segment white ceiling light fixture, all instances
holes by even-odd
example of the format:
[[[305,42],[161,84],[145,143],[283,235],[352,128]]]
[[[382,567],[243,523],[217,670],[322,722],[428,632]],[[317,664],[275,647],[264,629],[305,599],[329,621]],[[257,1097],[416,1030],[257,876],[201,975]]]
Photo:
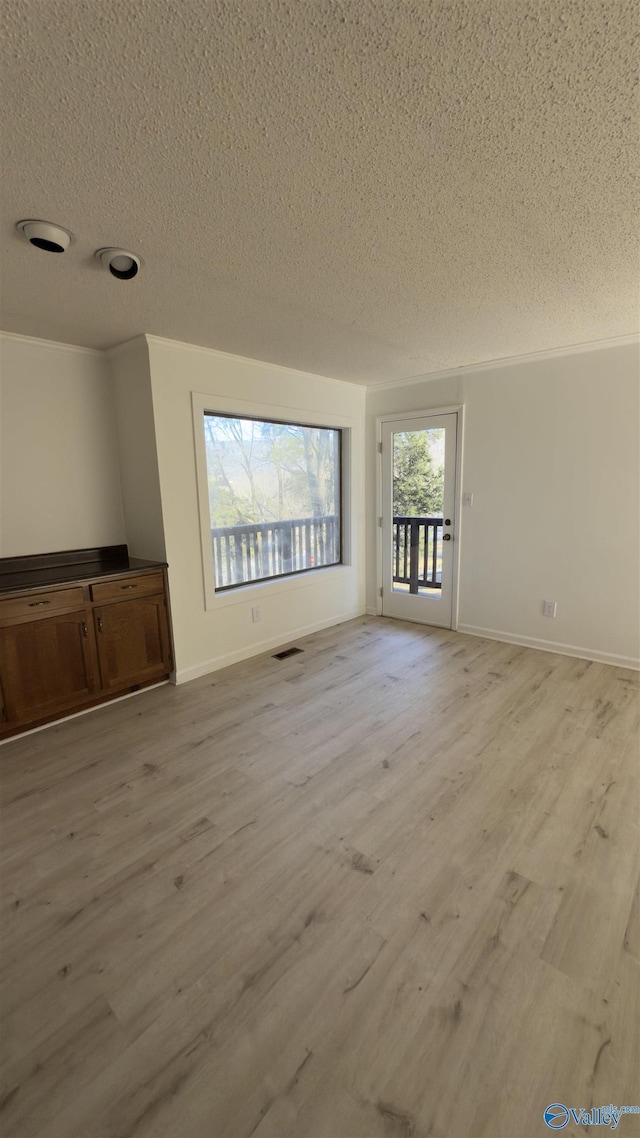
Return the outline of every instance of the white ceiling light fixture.
[[[106,247],[97,250],[95,255],[114,277],[121,280],[131,280],[137,275],[142,263],[141,258],[135,253],[117,247]]]
[[[68,247],[71,241],[71,235],[68,231],[54,223],[35,219],[26,219],[17,223],[16,228],[32,245],[45,251],[57,253],[63,253]]]

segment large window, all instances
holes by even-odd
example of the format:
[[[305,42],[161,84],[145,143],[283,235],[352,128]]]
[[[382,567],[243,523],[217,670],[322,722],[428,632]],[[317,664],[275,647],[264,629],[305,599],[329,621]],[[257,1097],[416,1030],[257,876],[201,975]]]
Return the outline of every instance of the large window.
[[[216,592],[264,580],[339,564],[341,560],[341,431],[337,429],[204,412],[204,428],[211,535]]]

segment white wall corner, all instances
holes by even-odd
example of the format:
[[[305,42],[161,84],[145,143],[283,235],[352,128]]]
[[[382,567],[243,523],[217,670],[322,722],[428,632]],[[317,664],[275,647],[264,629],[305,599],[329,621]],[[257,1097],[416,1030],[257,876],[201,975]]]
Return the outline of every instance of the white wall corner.
[[[105,354],[110,361],[118,359],[122,355],[133,350],[148,349],[148,338],[146,334],[142,333],[128,340],[115,345],[105,350]]]

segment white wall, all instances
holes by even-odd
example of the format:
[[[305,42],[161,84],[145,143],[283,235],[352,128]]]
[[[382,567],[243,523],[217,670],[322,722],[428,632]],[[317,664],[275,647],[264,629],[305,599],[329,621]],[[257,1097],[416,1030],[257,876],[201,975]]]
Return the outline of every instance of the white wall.
[[[125,539],[118,461],[113,396],[107,361],[102,353],[2,333],[0,340],[1,416],[0,453],[1,510],[0,517],[0,553],[3,557],[122,543]]]
[[[148,337],[151,380],[165,540],[169,574],[178,681],[183,680],[294,639],[311,630],[351,618],[364,612],[364,388],[183,344]],[[352,563],[315,573],[258,585],[225,595],[214,609],[205,609],[191,395],[193,391],[210,396],[210,409],[216,410],[216,398],[234,401],[243,413],[262,415],[267,405],[274,416],[287,417],[292,412],[313,423],[314,414],[333,416],[336,426],[347,425],[352,429],[352,477],[351,500],[353,520]],[[251,623],[251,607],[260,603],[261,623]]]
[[[474,492],[474,507],[462,509],[459,629],[633,666],[639,657],[640,503],[640,415],[639,346],[630,344],[474,370],[470,369],[389,389],[368,390],[367,515],[370,521],[367,543],[367,607],[376,611],[376,481],[375,416],[465,403],[463,489]],[[541,616],[543,598],[558,601],[556,620]]]
[[[165,547],[157,454],[154,424],[148,349],[145,337],[141,336],[114,349],[108,353],[113,381],[121,481],[126,535],[131,556],[155,560],[165,560]]]
[[[456,372],[367,393],[366,510],[364,490],[364,388],[144,336],[111,354],[111,367],[102,353],[5,334],[0,339],[1,381],[0,531],[2,556],[129,542],[133,555],[168,559],[179,678],[186,678],[300,636],[304,631],[357,615],[364,607],[364,524],[367,516],[367,606],[376,611],[375,416],[465,402],[464,488],[474,492],[474,508],[461,511],[460,629],[631,665],[638,660],[640,549],[639,357],[637,345],[625,345]],[[240,410],[271,408],[275,414],[297,409],[304,419],[326,414],[353,426],[354,563],[346,567],[239,591],[214,610],[205,609],[197,500],[191,391],[237,402]],[[544,598],[559,602],[556,621],[540,615]],[[252,625],[250,611],[259,597],[261,623]]]

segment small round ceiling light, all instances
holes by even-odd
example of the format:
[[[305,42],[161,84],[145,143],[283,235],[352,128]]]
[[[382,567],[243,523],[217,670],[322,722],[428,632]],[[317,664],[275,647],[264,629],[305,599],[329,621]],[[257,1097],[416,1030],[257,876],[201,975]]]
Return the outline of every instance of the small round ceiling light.
[[[28,219],[18,222],[16,228],[31,244],[38,248],[49,252],[62,253],[67,249],[71,241],[71,235],[68,231],[53,223],[41,220]]]
[[[137,254],[120,248],[106,247],[96,251],[96,256],[115,278],[122,280],[130,280],[136,276],[141,266],[141,259]]]

